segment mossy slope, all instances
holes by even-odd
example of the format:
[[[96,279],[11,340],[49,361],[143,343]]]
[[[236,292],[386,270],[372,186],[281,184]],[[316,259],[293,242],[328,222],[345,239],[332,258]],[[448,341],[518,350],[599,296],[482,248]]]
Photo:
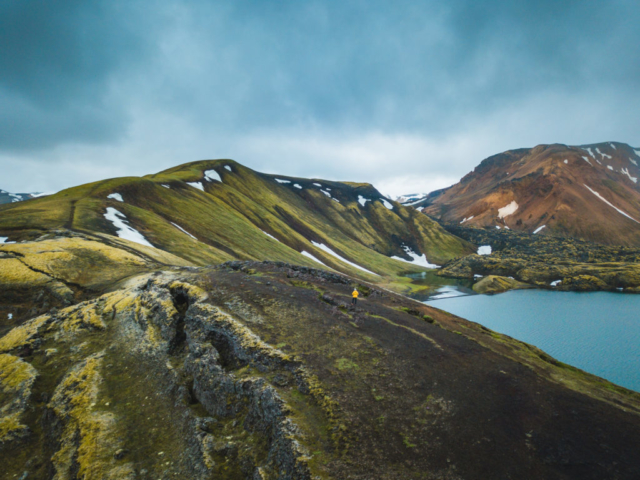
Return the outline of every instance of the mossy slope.
[[[373,281],[389,282],[403,271],[420,271],[420,267],[389,258],[394,255],[410,260],[403,249],[408,248],[419,255],[425,254],[431,263],[441,263],[473,251],[468,243],[446,232],[436,223],[412,209],[388,201],[370,185],[284,177],[261,174],[230,160],[215,160],[190,163],[153,175],[106,180],[65,190],[54,195],[1,207],[0,233],[14,240],[32,239],[45,232],[60,228],[89,233],[115,234],[117,229],[103,216],[109,206],[126,216],[127,221],[154,246],[198,265],[214,264],[233,259],[285,261],[310,266],[319,266],[316,262],[300,252],[307,252],[328,267]],[[324,245],[349,262],[342,261],[316,245]],[[107,196],[121,194],[124,203]],[[356,268],[349,261],[373,273]]]

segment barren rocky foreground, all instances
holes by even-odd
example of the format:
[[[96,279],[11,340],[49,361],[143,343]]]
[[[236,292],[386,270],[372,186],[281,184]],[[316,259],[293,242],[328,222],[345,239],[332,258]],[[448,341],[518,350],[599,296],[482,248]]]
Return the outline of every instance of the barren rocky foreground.
[[[346,479],[639,478],[640,466],[636,448],[640,441],[640,396],[550,358],[540,350],[445,313],[339,274],[276,262],[233,262],[210,268],[177,267],[131,277],[104,294],[26,321],[0,338],[0,380],[2,384],[0,436],[4,478],[65,479],[117,478]],[[349,306],[349,293],[355,285],[364,293],[356,309]]]

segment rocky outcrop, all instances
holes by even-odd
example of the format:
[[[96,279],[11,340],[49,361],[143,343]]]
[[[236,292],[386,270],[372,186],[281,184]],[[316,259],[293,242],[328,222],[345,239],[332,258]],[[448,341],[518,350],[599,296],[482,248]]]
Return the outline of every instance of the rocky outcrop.
[[[635,446],[640,440],[640,396],[563,364],[535,348],[427,306],[335,273],[277,262],[234,262],[206,269],[185,268],[146,274],[121,282],[118,289],[29,320],[0,338],[0,453],[7,478],[64,479],[118,478],[269,479],[370,478],[464,479],[517,476],[521,478],[632,478],[639,468]],[[356,284],[363,294],[356,308],[350,304],[349,293]],[[508,459],[499,453],[509,449]]]
[[[493,275],[486,276],[473,285],[473,290],[478,293],[482,294],[499,293],[510,290],[532,288],[532,286],[509,277],[505,277]]]
[[[636,293],[640,287],[640,249],[620,246],[606,246],[568,238],[545,237],[506,230],[470,228],[446,225],[452,232],[479,245],[491,245],[492,255],[469,255],[445,264],[438,274],[449,277],[471,279],[478,275],[487,276],[513,277],[516,281],[542,288],[550,288],[558,290],[592,291],[603,290]]]

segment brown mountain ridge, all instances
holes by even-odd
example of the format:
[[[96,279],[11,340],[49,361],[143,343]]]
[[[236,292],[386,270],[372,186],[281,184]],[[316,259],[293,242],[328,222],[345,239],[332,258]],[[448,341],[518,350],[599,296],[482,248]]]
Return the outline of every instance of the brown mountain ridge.
[[[566,236],[607,244],[634,246],[640,245],[640,189],[637,182],[640,177],[640,150],[618,141],[578,146],[555,144],[507,151],[487,158],[457,184],[428,196],[421,202],[415,204],[415,208],[424,207],[423,212],[444,222],[480,227],[493,226],[543,235]]]

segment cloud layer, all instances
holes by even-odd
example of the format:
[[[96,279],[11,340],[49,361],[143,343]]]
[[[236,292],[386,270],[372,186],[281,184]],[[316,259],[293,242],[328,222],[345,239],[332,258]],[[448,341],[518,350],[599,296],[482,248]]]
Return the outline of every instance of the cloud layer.
[[[640,6],[634,1],[521,1],[505,7],[505,2],[458,0],[448,2],[380,1],[332,2],[193,1],[69,1],[58,3],[39,1],[7,1],[0,5],[0,146],[1,188],[17,191],[53,190],[110,176],[145,174],[201,158],[232,158],[259,170],[288,174],[372,182],[390,195],[439,188],[455,182],[487,156],[508,149],[555,142],[575,144],[614,140],[640,145],[640,100]]]

